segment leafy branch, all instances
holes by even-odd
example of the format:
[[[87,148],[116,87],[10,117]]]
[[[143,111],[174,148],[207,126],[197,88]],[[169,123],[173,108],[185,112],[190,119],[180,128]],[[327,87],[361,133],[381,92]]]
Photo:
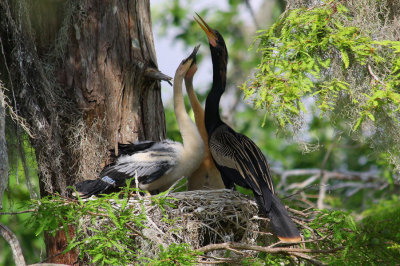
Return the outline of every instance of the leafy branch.
[[[64,230],[69,243],[63,253],[67,252],[75,248],[79,248],[80,259],[103,265],[125,265],[135,261],[143,260],[142,256],[137,250],[137,237],[148,240],[141,230],[147,228],[146,223],[148,219],[144,206],[144,199],[138,194],[144,192],[137,189],[126,187],[122,192],[105,195],[95,200],[84,200],[78,197],[77,200],[67,198],[63,198],[57,195],[46,197],[39,200],[32,200],[30,207],[36,210],[36,215],[34,215],[28,223],[36,229],[36,236],[44,231],[54,234],[60,230]],[[164,211],[166,206],[173,206],[172,201],[175,200],[171,197],[157,195],[154,201],[152,201],[151,205]],[[139,207],[134,209],[128,204],[133,196]],[[71,226],[75,229],[73,234],[68,230]],[[81,226],[89,221],[91,226]]]
[[[271,113],[282,127],[293,123],[294,119],[307,111],[303,102],[306,97],[314,97],[318,107],[322,114],[336,109],[339,97],[347,97],[351,99],[352,104],[360,110],[358,117],[353,124],[353,130],[357,130],[366,117],[375,122],[374,113],[385,110],[395,121],[400,109],[400,96],[398,89],[400,82],[400,42],[387,40],[378,42],[355,26],[347,26],[344,22],[352,19],[349,10],[339,1],[329,1],[321,5],[310,8],[302,8],[287,10],[275,24],[268,30],[260,31],[256,39],[259,43],[257,51],[261,52],[261,61],[253,78],[241,86],[246,99],[251,99],[256,108],[265,108]],[[349,69],[357,68],[367,73],[367,66],[385,70],[380,72],[382,82],[372,82],[367,90],[360,95],[350,86],[349,77],[346,76]],[[338,73],[334,68],[339,60],[341,64],[341,68]],[[370,79],[375,78],[371,74]]]

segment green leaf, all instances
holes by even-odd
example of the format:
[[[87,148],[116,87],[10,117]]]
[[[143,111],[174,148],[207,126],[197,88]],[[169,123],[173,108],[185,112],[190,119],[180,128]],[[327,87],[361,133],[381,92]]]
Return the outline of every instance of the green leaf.
[[[373,121],[375,121],[375,117],[369,112],[368,111],[367,116]]]
[[[63,254],[67,254],[66,253],[74,248],[82,242],[78,241],[71,241],[63,252]]]
[[[344,63],[344,64],[346,70],[349,66],[349,57],[346,51],[342,49],[343,50],[340,50],[343,63]]]
[[[365,117],[365,115],[362,115],[357,121],[354,127],[353,126],[353,131],[356,131],[359,127],[363,121]]]
[[[100,254],[96,254],[93,259],[92,262],[94,262],[94,263],[99,261],[104,259],[102,258],[104,257],[103,254],[99,253]]]

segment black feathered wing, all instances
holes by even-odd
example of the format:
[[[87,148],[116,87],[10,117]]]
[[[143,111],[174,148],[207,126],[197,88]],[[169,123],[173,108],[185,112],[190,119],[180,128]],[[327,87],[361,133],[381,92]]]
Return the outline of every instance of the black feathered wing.
[[[265,209],[269,212],[271,201],[271,196],[274,192],[273,184],[267,162],[265,157],[257,146],[247,137],[234,131],[226,125],[222,125],[215,130],[210,137],[209,144],[212,155],[220,171],[224,173],[222,176],[226,185],[227,183],[229,188],[232,182],[240,186],[252,189],[256,197],[261,197],[263,198],[262,202]]]
[[[210,137],[209,144],[211,153],[216,164],[221,173],[224,182],[227,187],[232,187],[234,183],[243,187],[252,189],[257,202],[265,214],[270,218],[273,231],[282,239],[290,241],[294,240],[298,241],[300,239],[298,230],[289,216],[284,206],[281,202],[274,194],[274,188],[270,171],[266,158],[261,151],[252,140],[245,136],[232,130],[231,128],[224,124],[214,130]]]

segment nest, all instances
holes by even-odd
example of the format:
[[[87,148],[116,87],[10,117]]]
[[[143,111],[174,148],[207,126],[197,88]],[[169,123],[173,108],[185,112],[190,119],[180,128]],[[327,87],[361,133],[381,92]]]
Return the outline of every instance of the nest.
[[[199,256],[199,263],[205,263],[226,262],[226,251],[231,250],[228,261],[240,261],[240,259],[256,257],[261,250],[256,247],[264,248],[266,252],[292,254],[289,248],[282,248],[282,243],[273,235],[269,226],[269,219],[259,216],[258,206],[252,198],[236,191],[225,189],[217,190],[203,190],[168,193],[161,196],[153,196],[134,194],[130,196],[128,205],[135,215],[146,213],[145,228],[137,228],[133,223],[128,225],[135,237],[135,250],[140,250],[140,255],[149,258],[156,258],[160,251],[160,247],[166,248],[174,243],[178,244],[185,243],[190,245],[193,250],[202,251],[204,255]],[[101,230],[105,223],[112,224],[107,218],[102,217],[93,221],[88,214],[82,221],[84,228],[93,228]],[[290,214],[295,223],[306,226],[306,215],[304,211],[289,210]],[[166,200],[167,204],[155,204],[157,197]],[[113,203],[113,208],[120,208],[119,204]],[[299,249],[305,243],[296,245]],[[274,247],[279,247],[275,252]]]
[[[255,216],[258,212],[257,204],[252,200],[238,192],[223,189],[221,190],[204,190],[173,193],[169,195],[177,200],[172,201],[176,207],[166,207],[164,215],[160,208],[151,207],[146,210],[148,219],[148,228],[142,232],[147,238],[157,240],[144,248],[145,241],[140,244],[148,257],[152,257],[157,254],[159,245],[167,246],[173,243],[188,243],[194,250],[210,244],[230,242],[239,242],[249,244],[256,244],[261,228],[266,226],[265,219]],[[171,230],[171,225],[162,221],[165,213],[166,218],[175,221],[173,226],[175,230]],[[265,233],[271,237],[271,233]],[[131,201],[133,205],[136,202]]]

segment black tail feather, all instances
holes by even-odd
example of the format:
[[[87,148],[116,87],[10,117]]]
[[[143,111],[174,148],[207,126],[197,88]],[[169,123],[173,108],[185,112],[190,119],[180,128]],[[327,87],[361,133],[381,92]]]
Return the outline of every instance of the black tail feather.
[[[272,201],[271,208],[268,214],[267,214],[270,219],[270,224],[272,229],[278,237],[281,240],[285,242],[296,242],[301,241],[300,233],[296,226],[290,217],[285,207],[276,195],[272,194]]]
[[[101,194],[106,192],[113,186],[108,183],[100,179],[95,179],[97,180],[86,180],[75,185],[75,188],[81,197],[86,198],[95,195]]]
[[[263,186],[263,191],[262,195],[254,194],[259,207],[264,214],[265,215],[270,218],[270,225],[273,231],[278,237],[281,241],[288,242],[296,242],[301,241],[300,233],[296,226],[290,217],[288,212],[283,204],[277,196],[271,192],[271,191],[267,186]]]

